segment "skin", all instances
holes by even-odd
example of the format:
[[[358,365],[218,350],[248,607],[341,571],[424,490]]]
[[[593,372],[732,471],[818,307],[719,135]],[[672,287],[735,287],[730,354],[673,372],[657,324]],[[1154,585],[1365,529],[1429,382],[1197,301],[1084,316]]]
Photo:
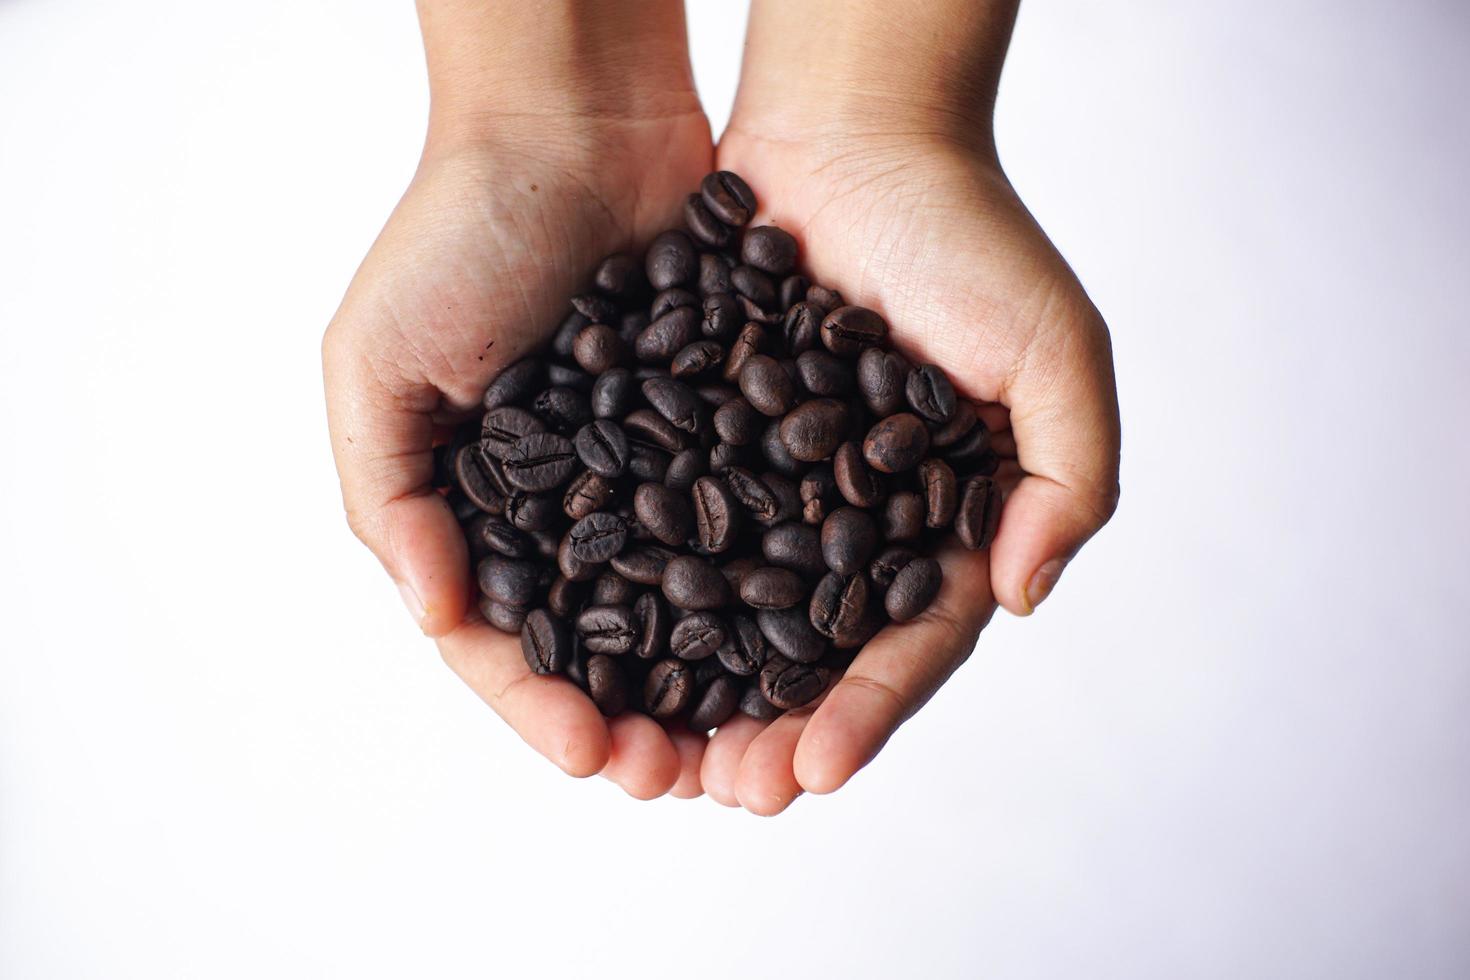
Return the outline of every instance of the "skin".
[[[636,31],[625,5],[567,1],[530,15],[427,0],[420,5],[434,97],[428,140],[419,173],[359,271],[323,342],[329,417],[350,525],[383,563],[451,667],[530,744],[573,776],[601,773],[638,798],[700,795],[762,815],[778,814],[803,792],[828,793],[845,784],[968,656],[997,605],[1026,616],[1050,593],[1064,565],[1112,514],[1118,498],[1119,425],[1107,329],[1079,283],[1009,186],[995,153],[989,116],[1015,10],[1014,3],[943,0],[918,5],[810,0],[800,5],[754,2],[739,96],[717,163],[746,177],[762,202],[756,223],[776,223],[796,235],[813,278],[885,314],[904,353],[945,368],[961,395],[983,403],[1009,493],[996,540],[988,552],[942,551],[945,585],[929,611],[874,638],[820,703],[763,725],[738,715],[708,739],[629,714],[607,722],[569,681],[529,674],[516,641],[489,628],[469,609],[465,545],[449,510],[429,488],[434,427],[474,407],[489,377],[546,338],[583,275],[607,252],[638,245],[678,222],[677,206],[713,163],[709,132],[690,83],[681,7],[665,2],[638,5]]]

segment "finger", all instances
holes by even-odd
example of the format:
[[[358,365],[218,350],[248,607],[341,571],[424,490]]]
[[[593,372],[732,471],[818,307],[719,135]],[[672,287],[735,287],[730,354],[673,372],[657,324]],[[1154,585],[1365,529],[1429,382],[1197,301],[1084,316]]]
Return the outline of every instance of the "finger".
[[[603,770],[609,759],[611,743],[607,724],[590,699],[563,676],[533,674],[525,663],[518,640],[473,619],[439,640],[440,653],[451,668],[533,748],[571,775],[584,778]]]
[[[1005,500],[999,528],[990,549],[992,578],[997,600],[1013,614],[1028,615],[1052,591],[1065,565],[1112,514],[1117,505],[1120,431],[1109,339],[1100,318],[1092,311],[1084,322],[1040,330],[1007,388],[1016,455],[1026,476]]]
[[[611,753],[602,774],[636,799],[650,800],[666,794],[674,785],[680,773],[680,757],[667,732],[655,721],[646,715],[625,713],[610,720],[607,725],[611,738]]]
[[[669,793],[677,799],[693,799],[703,794],[703,789],[700,777],[701,766],[708,739],[704,734],[681,729],[668,732],[679,758],[679,772],[675,782]]]
[[[429,415],[440,401],[438,392],[430,386],[383,378],[370,364],[345,327],[333,325],[322,345],[331,439],[350,527],[384,565],[418,626],[429,636],[443,636],[463,622],[470,590],[467,549],[464,537],[446,500],[431,488],[433,425]]]
[[[792,760],[794,778],[801,788],[814,793],[829,793],[839,788],[874,757],[900,725],[919,709],[969,655],[980,632],[995,607],[990,598],[987,556],[950,544],[938,554],[945,575],[940,593],[929,609],[910,622],[889,625],[866,645],[804,726]]]
[[[710,738],[703,757],[700,774],[701,782],[705,792],[710,798],[727,807],[741,806],[735,788],[737,774],[746,749],[767,724],[743,714],[739,713],[720,726]]]
[[[756,815],[773,816],[785,810],[804,790],[794,772],[793,761],[799,740],[813,714],[806,708],[781,715],[756,736],[748,746],[740,763],[735,785],[736,796],[743,807]]]

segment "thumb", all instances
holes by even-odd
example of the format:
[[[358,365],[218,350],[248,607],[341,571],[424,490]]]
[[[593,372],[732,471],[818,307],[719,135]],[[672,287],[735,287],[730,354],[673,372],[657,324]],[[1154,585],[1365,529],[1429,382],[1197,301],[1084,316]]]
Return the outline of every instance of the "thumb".
[[[1101,317],[1084,298],[1085,315],[1040,326],[1004,391],[1020,464],[1025,476],[1006,500],[997,534],[991,548],[991,576],[997,600],[1014,615],[1029,615],[1051,592],[1069,560],[1111,516],[1117,507],[1120,431],[1110,341]]]
[[[469,591],[468,553],[465,538],[447,501],[433,489],[432,414],[441,401],[438,391],[428,383],[413,382],[374,362],[349,329],[334,323],[323,339],[323,361],[329,426],[348,522],[356,536],[377,556],[394,582],[417,625],[429,636],[438,637],[454,629],[465,617]]]

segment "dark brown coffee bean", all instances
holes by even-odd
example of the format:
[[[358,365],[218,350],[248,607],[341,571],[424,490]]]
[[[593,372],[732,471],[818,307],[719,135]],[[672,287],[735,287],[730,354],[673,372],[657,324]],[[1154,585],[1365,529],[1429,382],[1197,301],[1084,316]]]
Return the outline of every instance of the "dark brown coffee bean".
[[[617,418],[627,413],[635,388],[632,372],[624,368],[612,368],[599,376],[595,382],[590,395],[590,406],[594,418]]]
[[[604,507],[611,499],[613,490],[612,485],[605,477],[589,470],[585,470],[571,480],[562,499],[562,508],[565,515],[573,520],[579,520]]]
[[[743,448],[721,442],[712,447],[709,454],[709,468],[712,474],[722,476],[730,466],[742,465],[746,462],[749,455]]]
[[[638,335],[652,322],[645,312],[635,310],[623,314],[619,319],[617,326],[619,336],[627,350],[633,350]]]
[[[724,342],[735,336],[746,321],[743,311],[734,296],[726,293],[715,293],[706,297],[702,305],[702,318],[699,331],[707,338]]]
[[[590,652],[612,655],[621,655],[631,652],[638,643],[637,624],[631,609],[623,605],[593,605],[583,610],[576,619],[575,628],[584,648]]]
[[[797,252],[797,244],[792,235],[784,230],[774,226],[760,226],[746,230],[741,243],[741,257],[743,262],[774,276],[785,276],[794,268]]]
[[[762,555],[769,564],[787,568],[813,578],[826,573],[827,567],[822,551],[819,529],[806,525],[789,522],[771,528],[762,536],[761,545]]]
[[[774,706],[765,698],[761,691],[757,680],[748,684],[742,692],[739,707],[741,713],[760,721],[769,721],[779,717],[784,713],[783,709]]]
[[[756,620],[760,630],[774,651],[791,660],[801,663],[813,663],[820,659],[827,647],[827,641],[812,626],[805,608],[798,606],[784,609],[761,609],[756,611]]]
[[[500,603],[524,608],[529,606],[535,598],[539,583],[540,568],[530,561],[508,559],[498,555],[493,555],[481,561],[477,568],[477,578],[480,591],[486,596]]]
[[[686,283],[693,282],[698,272],[698,254],[690,238],[681,231],[671,230],[660,233],[650,245],[645,258],[645,271],[649,284],[656,290],[663,290]]]
[[[460,448],[454,458],[454,473],[455,483],[466,499],[478,510],[490,513],[504,510],[506,505],[504,496],[498,491],[492,467],[496,460],[487,454],[480,443],[472,443]]]
[[[575,310],[571,310],[564,318],[555,332],[550,345],[552,353],[561,358],[571,359],[576,336],[592,321]],[[530,387],[527,394],[541,385],[537,384]],[[523,400],[524,394],[509,400]]]
[[[821,463],[811,468],[802,478],[799,487],[799,497],[802,506],[803,522],[810,524],[819,524],[834,505],[838,495],[834,472],[831,464]]]
[[[738,533],[740,504],[728,486],[722,481],[713,477],[701,477],[694,482],[692,497],[697,539],[700,549],[708,553],[724,552],[734,545]]]
[[[721,249],[730,242],[734,235],[733,229],[715,216],[704,202],[701,194],[695,193],[687,197],[684,206],[684,216],[686,225],[695,238],[707,245]]]
[[[899,570],[915,558],[918,554],[912,548],[904,545],[894,545],[885,548],[869,565],[868,574],[873,586],[875,595],[882,596],[893,580]]]
[[[601,565],[587,562],[577,557],[572,548],[572,537],[567,533],[560,540],[556,556],[557,568],[561,576],[569,580],[579,582],[591,581],[599,574]]]
[[[906,381],[905,392],[908,403],[923,418],[937,425],[941,425],[950,419],[956,408],[956,396],[950,381],[940,368],[931,364],[916,367],[910,371]]]
[[[990,433],[984,423],[977,421],[967,434],[945,449],[943,454],[946,460],[958,469],[968,468],[973,470],[984,460],[989,452]]]
[[[696,449],[691,448],[677,453],[672,457],[665,476],[664,485],[682,494],[687,494],[692,490],[693,482],[707,471],[707,455]]]
[[[794,407],[796,392],[791,378],[776,360],[766,355],[756,354],[747,358],[738,378],[742,395],[758,411],[765,415],[776,417],[783,415]]]
[[[641,591],[639,586],[613,570],[601,572],[593,583],[590,603],[597,606],[608,605],[631,607]]]
[[[562,619],[570,619],[582,604],[586,595],[586,584],[569,580],[559,574],[548,589],[547,604],[553,614]]]
[[[917,539],[922,533],[925,525],[926,510],[923,496],[914,491],[901,490],[895,492],[885,501],[883,520],[883,536],[890,541],[909,541]]]
[[[506,499],[505,516],[508,523],[520,530],[530,532],[547,530],[557,523],[558,513],[558,500],[555,495],[528,493],[516,491]]]
[[[529,557],[534,553],[533,543],[529,537],[500,517],[485,514],[475,521],[467,529],[467,535],[472,542],[477,540],[489,550],[508,558],[517,559]]]
[[[666,565],[675,557],[675,553],[659,546],[644,545],[623,551],[609,560],[612,568],[628,579],[641,585],[656,586],[660,585]]]
[[[861,630],[867,617],[869,594],[869,581],[864,573],[845,576],[830,572],[818,583],[812,595],[808,611],[810,623],[818,633],[830,639],[848,639]]]
[[[640,523],[660,542],[673,546],[681,546],[688,540],[694,528],[694,517],[689,500],[686,496],[658,483],[643,483],[638,486],[633,497],[634,510]]]
[[[787,353],[794,357],[812,351],[820,342],[820,325],[824,314],[813,304],[802,302],[789,307],[782,320],[782,339]]]
[[[702,181],[700,191],[706,206],[715,217],[726,224],[737,227],[747,224],[756,209],[756,198],[747,184],[737,175],[727,170],[708,174]]]
[[[878,416],[888,416],[898,411],[904,403],[905,387],[910,369],[907,360],[897,353],[873,347],[861,351],[856,368],[857,388],[867,406]]]
[[[887,322],[875,311],[859,306],[844,306],[832,311],[824,319],[821,326],[822,341],[828,350],[840,357],[856,358],[865,347],[881,343],[887,335]]]
[[[639,361],[648,364],[663,364],[669,362],[677,352],[693,340],[700,321],[700,313],[689,307],[679,307],[653,321],[638,334],[634,342],[634,354]]]
[[[650,409],[641,408],[629,413],[624,419],[622,425],[632,444],[641,441],[671,453],[681,451],[684,447],[685,436],[659,413]]]
[[[486,413],[482,420],[480,438],[480,444],[487,453],[502,460],[510,451],[516,440],[524,436],[546,431],[546,425],[541,419],[528,410],[514,406],[503,406]]]
[[[712,656],[726,643],[728,636],[726,624],[715,614],[708,612],[694,612],[674,624],[669,643],[670,650],[674,656],[687,661],[699,660]]]
[[[697,434],[705,417],[704,405],[688,386],[674,379],[654,378],[643,382],[641,389],[645,397],[655,410],[677,429],[684,432]]]
[[[589,695],[601,713],[607,717],[614,717],[626,710],[628,698],[628,682],[621,666],[612,658],[604,654],[594,654],[586,660],[585,675]]]
[[[493,627],[503,632],[514,634],[519,633],[523,626],[528,613],[526,609],[502,604],[482,595],[478,602],[478,607],[483,618]]]
[[[817,306],[822,312],[824,316],[836,309],[845,305],[840,293],[818,284],[812,284],[807,291],[805,300]]]
[[[763,566],[759,560],[749,555],[722,563],[720,569],[730,586],[732,595],[739,595],[745,577],[758,568]]]
[[[706,298],[719,294],[730,293],[732,288],[729,275],[734,263],[728,257],[720,253],[707,253],[700,255],[698,283],[699,293]]]
[[[572,526],[568,533],[573,555],[582,562],[593,564],[605,563],[621,551],[627,540],[628,528],[627,522],[620,516],[603,510],[588,515]]]
[[[746,363],[753,357],[757,355],[764,341],[765,332],[760,324],[751,322],[744,325],[731,345],[722,374],[724,380],[737,383]]]
[[[644,704],[649,714],[656,718],[667,718],[678,714],[688,707],[693,697],[695,685],[693,667],[677,659],[665,659],[657,662],[649,672],[644,689]]]
[[[667,654],[672,617],[663,598],[658,592],[648,592],[638,597],[633,606],[633,614],[640,638],[634,650],[638,658],[646,660],[661,657]]]
[[[528,614],[521,631],[521,644],[525,662],[535,674],[547,674],[559,672],[565,668],[572,652],[571,634],[564,621],[553,616],[545,609],[535,609]]]
[[[948,421],[933,431],[931,441],[933,447],[943,449],[953,445],[969,434],[979,420],[974,406],[970,402],[957,400],[954,412]]]
[[[671,366],[672,376],[677,379],[687,378],[720,368],[723,364],[726,351],[724,347],[712,340],[694,342],[681,349],[674,357]]]
[[[739,305],[747,322],[754,322],[767,327],[779,324],[782,318],[782,314],[774,310],[765,310],[757,302],[746,295],[737,293],[736,298]]]
[[[769,487],[750,471],[738,466],[732,466],[725,469],[724,478],[730,490],[757,522],[768,525],[773,522],[779,513],[780,503]]]
[[[694,556],[684,555],[675,558],[665,567],[661,584],[665,597],[674,605],[686,610],[696,611],[719,609],[729,604],[731,595],[728,583],[723,575],[712,563]]]
[[[596,288],[614,297],[621,297],[637,291],[643,285],[643,272],[640,264],[634,256],[626,253],[615,253],[604,258],[595,271],[593,279]]]
[[[840,360],[825,350],[805,350],[798,356],[796,362],[799,381],[806,390],[816,396],[848,396],[854,388],[854,376],[851,364]]]
[[[954,470],[943,460],[932,458],[920,462],[918,469],[918,477],[924,493],[926,526],[930,528],[943,528],[949,526],[953,521],[958,503],[958,486]]]
[[[779,304],[781,309],[787,309],[805,300],[806,293],[811,284],[806,277],[798,273],[790,275],[781,281],[778,291]]]
[[[715,676],[699,695],[686,723],[691,731],[707,732],[725,723],[736,711],[739,703],[741,688],[740,682],[729,676]]]
[[[970,550],[982,550],[989,547],[995,535],[1001,515],[1002,499],[1000,487],[990,477],[974,476],[965,480],[962,486],[960,500],[954,520],[954,529],[962,544]]]
[[[551,386],[569,389],[578,394],[589,393],[595,381],[592,376],[579,368],[553,362],[547,365],[547,380]],[[590,407],[582,398],[578,412],[590,412]]]
[[[839,508],[826,518],[821,528],[820,537],[822,555],[827,566],[842,575],[851,575],[864,568],[874,553],[878,539],[878,530],[871,516],[864,510],[849,506]]]
[[[617,365],[625,356],[625,350],[621,339],[613,328],[599,322],[591,324],[578,335],[573,350],[573,355],[580,367],[591,374],[599,374]]]
[[[629,441],[623,430],[617,423],[607,419],[599,419],[584,426],[578,431],[574,440],[574,447],[578,457],[587,469],[610,479],[620,476],[626,469],[630,453]]]
[[[772,516],[764,521],[767,526],[800,519],[802,512],[802,505],[797,484],[794,479],[777,472],[767,472],[760,475],[760,481],[764,483],[776,500],[776,508]]]
[[[717,409],[727,402],[740,397],[738,387],[711,379],[702,381],[697,379],[692,383],[692,388],[704,404],[712,409]]]
[[[714,413],[713,424],[715,431],[723,442],[739,446],[748,445],[757,439],[765,424],[765,418],[756,411],[743,396],[737,396],[721,405]]]
[[[824,691],[831,674],[827,668],[792,661],[782,657],[775,657],[760,672],[760,689],[763,696],[774,705],[785,710],[800,708],[814,700]]]
[[[563,386],[555,386],[539,392],[533,399],[531,407],[555,433],[569,436],[584,424],[592,420],[589,400],[576,390]]]
[[[735,614],[731,620],[734,643],[728,644],[717,651],[717,657],[722,666],[731,673],[741,676],[751,676],[757,673],[771,655],[769,644],[753,618],[743,614]]]
[[[523,400],[541,386],[545,374],[544,363],[537,358],[526,358],[511,365],[501,371],[487,387],[482,400],[483,409],[489,410]]]
[[[574,310],[588,319],[590,323],[610,323],[617,315],[618,311],[616,305],[605,296],[595,293],[586,293],[573,296],[570,301]]]
[[[832,455],[848,433],[849,419],[848,408],[843,402],[830,398],[815,398],[797,406],[785,415],[780,424],[780,438],[786,449],[794,459],[805,462],[815,462]]]
[[[874,507],[883,498],[884,487],[881,478],[868,467],[858,443],[848,442],[839,447],[833,457],[834,478],[838,491],[848,503],[858,507]]]
[[[798,574],[786,568],[767,566],[755,570],[744,576],[739,589],[740,599],[753,608],[788,608],[801,602],[807,594],[807,586]]]
[[[929,448],[929,431],[917,414],[904,412],[883,419],[870,429],[863,443],[863,460],[872,468],[884,473],[897,473],[913,468],[923,459]]]
[[[736,298],[746,316],[753,318],[749,307],[739,301],[742,296],[754,305],[761,314],[775,306],[777,300],[776,287],[769,276],[760,270],[750,265],[737,265],[731,272],[731,282]]]
[[[884,610],[893,622],[905,622],[911,620],[927,609],[937,596],[942,583],[942,568],[936,560],[922,556],[906,564],[895,576],[884,597]]]

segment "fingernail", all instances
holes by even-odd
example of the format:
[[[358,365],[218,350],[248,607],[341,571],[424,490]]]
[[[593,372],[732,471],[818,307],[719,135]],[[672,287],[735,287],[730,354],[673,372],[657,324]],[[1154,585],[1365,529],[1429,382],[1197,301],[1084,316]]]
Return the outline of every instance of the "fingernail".
[[[422,627],[426,614],[425,606],[416,593],[405,581],[397,584],[399,593],[405,605],[413,618],[416,625]]]
[[[1045,563],[1036,571],[1023,591],[1023,607],[1025,615],[1030,615],[1052,592],[1066,565],[1065,560],[1055,559]]]

